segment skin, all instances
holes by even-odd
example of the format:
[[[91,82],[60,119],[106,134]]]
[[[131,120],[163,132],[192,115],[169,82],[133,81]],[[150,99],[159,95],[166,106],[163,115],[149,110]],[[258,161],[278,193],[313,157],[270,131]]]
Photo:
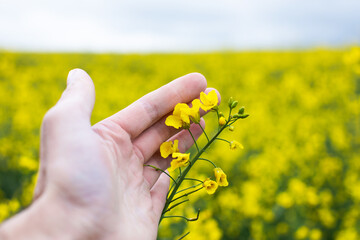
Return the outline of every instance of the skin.
[[[146,95],[126,108],[94,125],[90,125],[90,119],[95,100],[95,89],[92,81],[86,72],[80,69],[75,69],[69,72],[66,89],[57,104],[45,114],[41,130],[41,150],[39,175],[32,204],[26,209],[4,223],[0,227],[0,239],[156,239],[159,221],[169,186],[169,179],[165,174],[143,165],[150,164],[165,170],[169,167],[171,159],[162,159],[159,153],[159,146],[163,141],[178,139],[180,152],[185,152],[194,142],[187,131],[179,131],[164,124],[166,117],[178,102],[189,102],[198,97],[201,91],[209,92],[205,78],[200,74],[196,73],[185,75]],[[200,136],[202,132],[199,126],[193,125],[191,130],[196,138]]]

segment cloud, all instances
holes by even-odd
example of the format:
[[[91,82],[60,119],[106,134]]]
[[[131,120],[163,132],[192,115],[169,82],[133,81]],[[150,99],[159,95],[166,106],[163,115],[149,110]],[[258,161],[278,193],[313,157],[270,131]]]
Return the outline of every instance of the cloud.
[[[316,1],[304,0],[283,1],[279,0],[228,0],[218,1],[210,0],[206,1],[202,0],[175,0],[169,1],[161,0],[147,1],[143,0],[125,1],[106,0],[84,1],[75,0],[51,1],[40,0],[30,1],[13,0],[5,2],[0,0],[0,48],[9,48],[18,50],[41,51],[87,51],[102,52],[106,51],[129,52],[180,51],[200,51],[230,49],[247,49],[311,47],[320,45],[337,46],[355,43],[360,43],[360,16],[358,12],[360,8],[360,1],[354,0],[320,0]]]

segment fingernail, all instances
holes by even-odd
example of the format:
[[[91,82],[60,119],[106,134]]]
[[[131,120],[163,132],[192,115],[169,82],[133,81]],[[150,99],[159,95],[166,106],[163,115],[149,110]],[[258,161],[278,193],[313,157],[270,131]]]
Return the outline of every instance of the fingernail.
[[[74,81],[76,73],[76,69],[74,69],[70,71],[67,78],[67,86],[70,86]]]

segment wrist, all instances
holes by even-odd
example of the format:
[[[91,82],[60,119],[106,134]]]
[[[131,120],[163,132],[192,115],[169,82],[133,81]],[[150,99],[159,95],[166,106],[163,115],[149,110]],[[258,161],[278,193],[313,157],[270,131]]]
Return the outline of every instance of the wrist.
[[[53,200],[48,196],[42,196],[30,206],[16,215],[4,222],[0,227],[0,239],[4,240],[17,239],[40,239],[38,240],[47,239],[92,239],[91,235],[90,226],[87,229],[86,226],[80,226],[81,222],[85,225],[84,222],[79,221],[79,217],[77,213],[71,212],[71,214],[62,205]]]

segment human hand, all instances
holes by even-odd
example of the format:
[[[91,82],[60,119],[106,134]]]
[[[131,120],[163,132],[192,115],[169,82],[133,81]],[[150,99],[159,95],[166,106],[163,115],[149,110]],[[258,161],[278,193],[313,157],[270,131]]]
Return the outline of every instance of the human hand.
[[[164,124],[166,116],[178,102],[190,102],[206,89],[206,80],[201,74],[190,74],[177,79],[140,99],[114,115],[91,127],[90,118],[95,100],[95,92],[92,80],[83,70],[75,69],[69,73],[66,89],[58,102],[44,117],[41,134],[41,160],[39,176],[33,203],[28,209],[18,216],[8,221],[2,228],[4,236],[13,236],[11,230],[23,222],[28,224],[29,231],[39,237],[68,239],[156,239],[158,224],[169,186],[169,179],[165,174],[143,165],[150,164],[165,170],[170,164],[170,160],[165,160],[160,157],[158,150],[161,143],[169,139],[179,139],[179,151],[185,151],[193,144],[193,140],[187,131],[179,131]],[[203,131],[195,124],[190,128],[195,137],[199,137]],[[36,231],[41,226],[43,231]]]

